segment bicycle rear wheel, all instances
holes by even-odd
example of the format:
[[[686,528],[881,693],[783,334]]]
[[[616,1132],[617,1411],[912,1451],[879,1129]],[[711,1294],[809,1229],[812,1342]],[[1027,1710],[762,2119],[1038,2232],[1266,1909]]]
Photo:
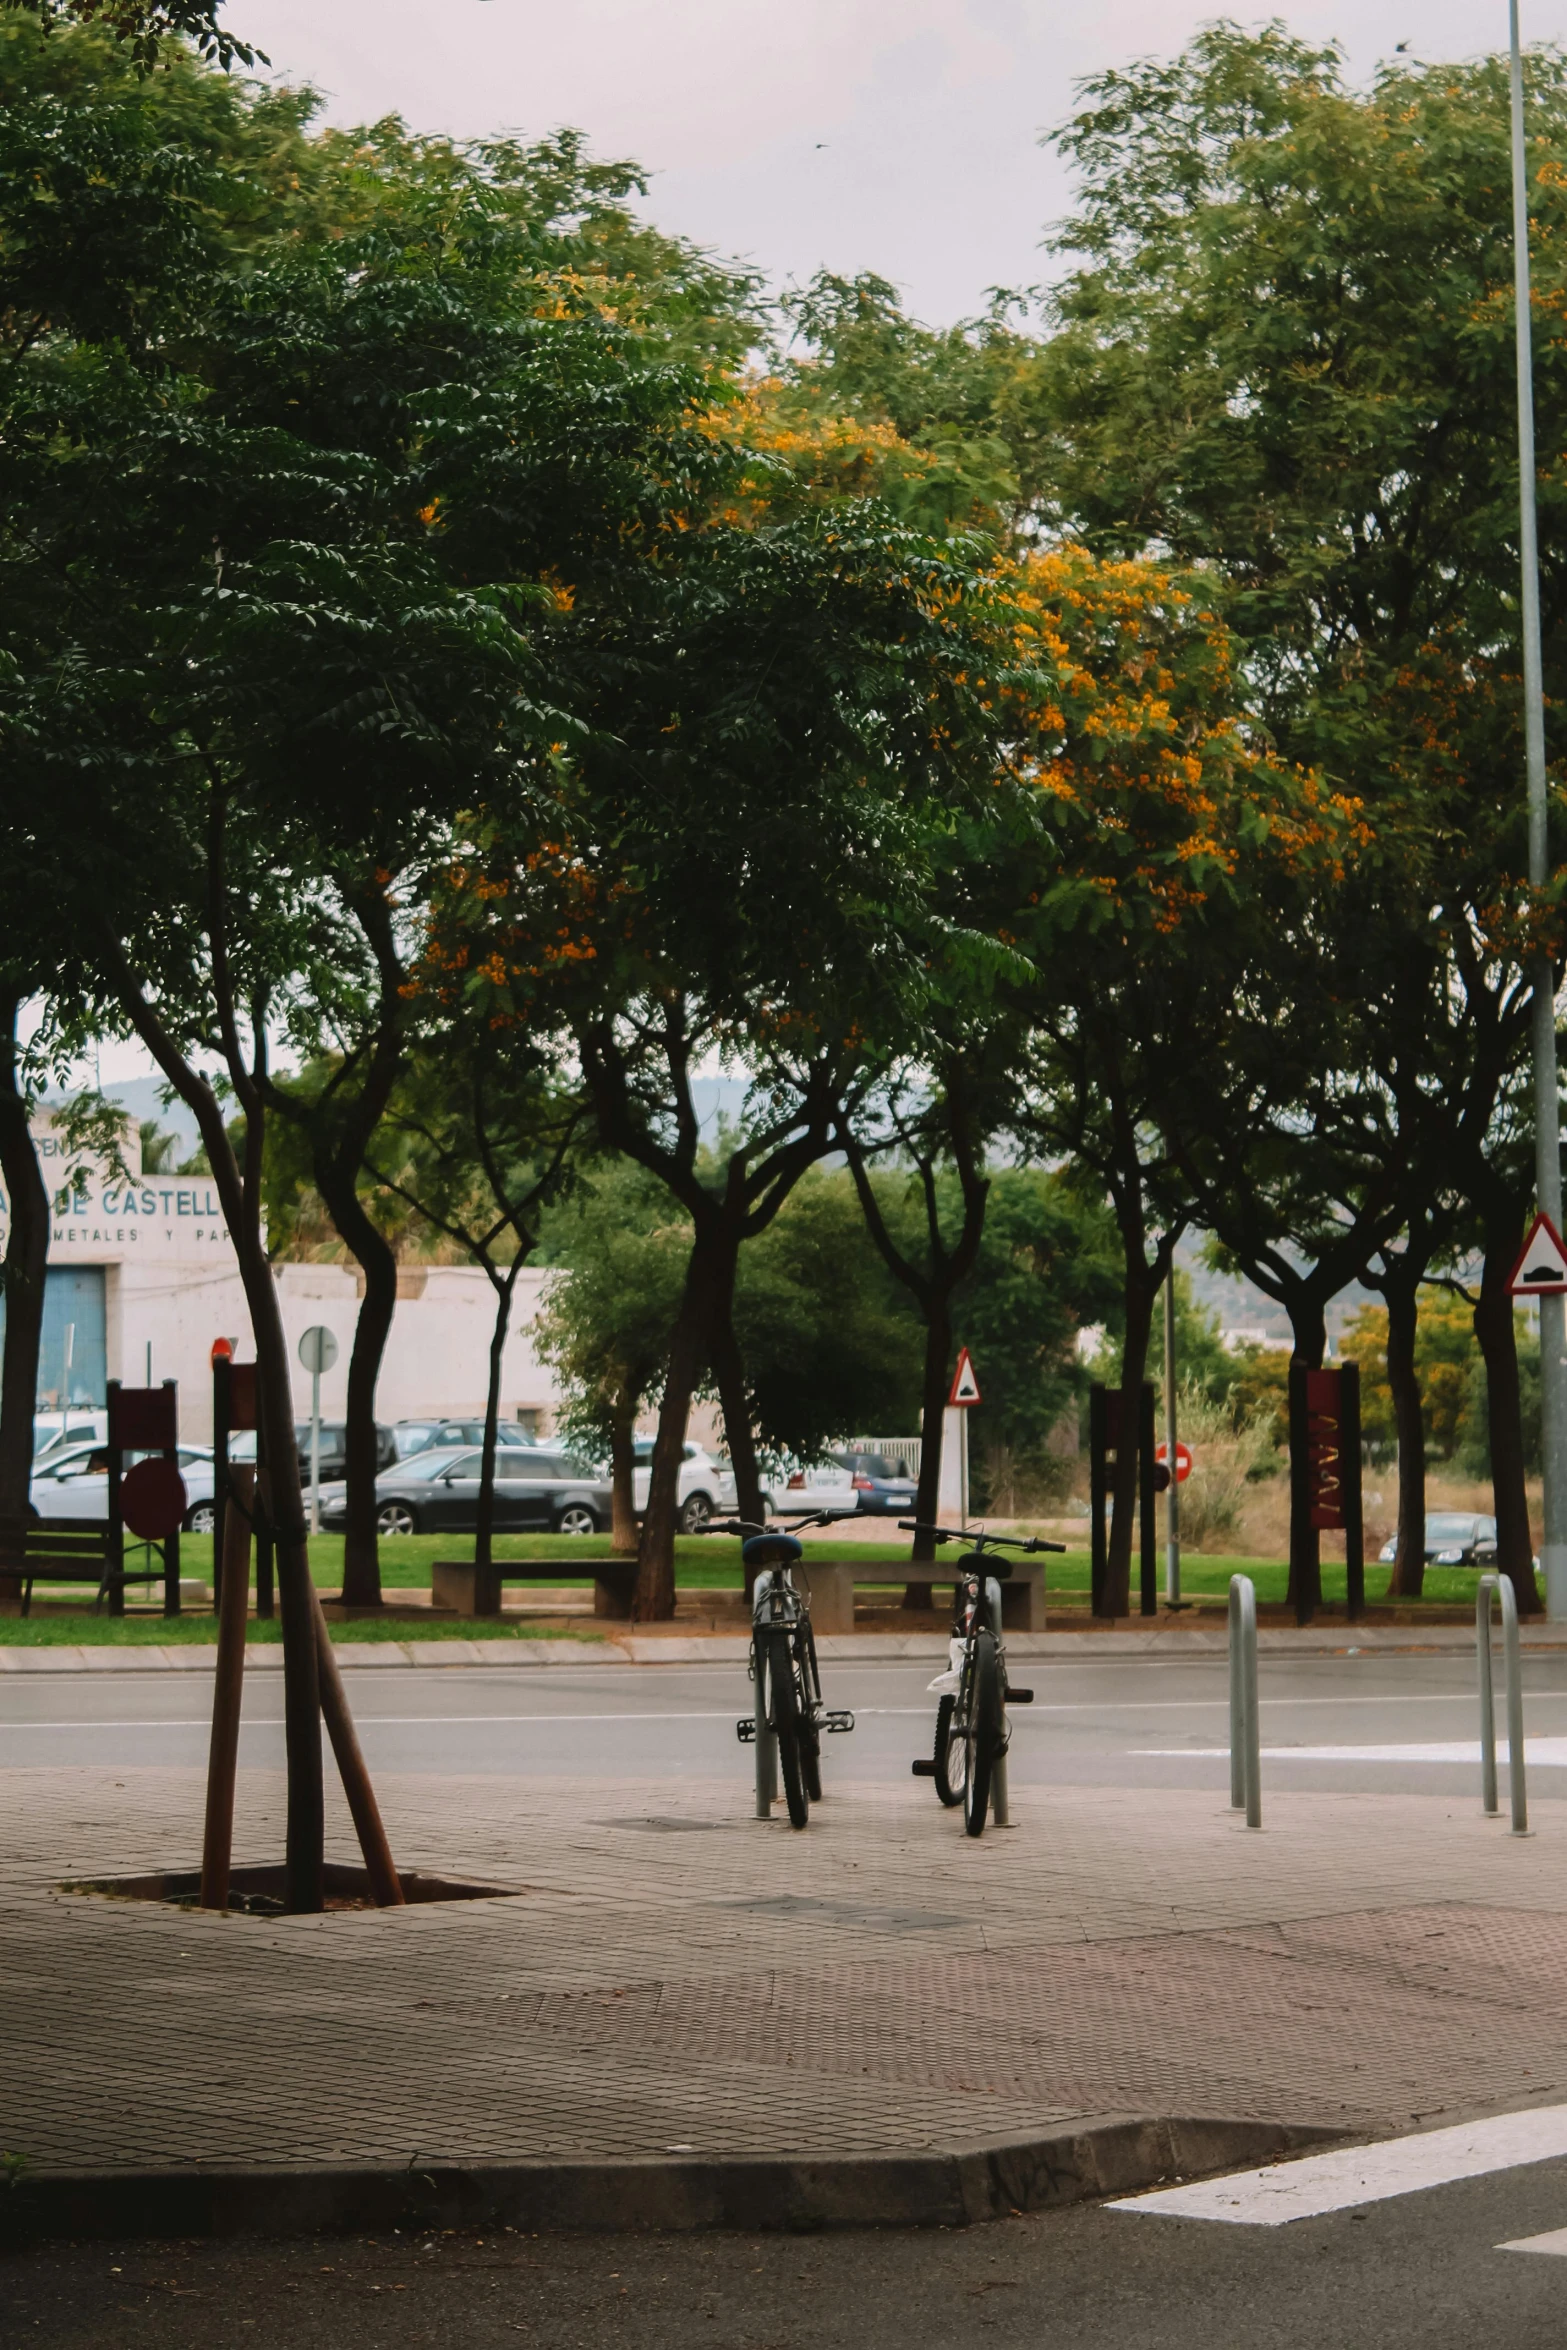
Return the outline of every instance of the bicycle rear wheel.
[[[939,1698],[936,1722],[934,1753],[934,1781],[939,1800],[945,1807],[955,1807],[963,1803],[966,1783],[966,1749],[963,1726],[955,1721],[956,1699],[950,1694]]]
[[[975,1637],[968,1691],[967,1751],[967,1778],[964,1794],[965,1830],[971,1838],[982,1835],[989,1807],[994,1764],[1002,1749],[1003,1735],[999,1665],[994,1634],[983,1630]]]
[[[779,1768],[791,1825],[803,1830],[809,1818],[809,1799],[803,1766],[802,1731],[792,1649],[787,1634],[774,1634],[768,1645],[769,1711],[777,1746]]]

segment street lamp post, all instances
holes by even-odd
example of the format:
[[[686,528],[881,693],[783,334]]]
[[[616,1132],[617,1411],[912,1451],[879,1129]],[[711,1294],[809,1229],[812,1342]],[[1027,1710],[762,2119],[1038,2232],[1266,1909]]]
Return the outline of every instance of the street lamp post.
[[[1509,0],[1512,176],[1520,502],[1521,606],[1528,810],[1528,868],[1531,887],[1542,890],[1550,879],[1536,508],[1527,178],[1518,0]],[[1567,1309],[1560,1294],[1540,1296],[1544,1504],[1543,1566],[1548,1614],[1567,1618]],[[1562,1208],[1554,975],[1550,956],[1542,951],[1534,961],[1532,1027],[1537,1194],[1539,1207],[1561,1228]]]

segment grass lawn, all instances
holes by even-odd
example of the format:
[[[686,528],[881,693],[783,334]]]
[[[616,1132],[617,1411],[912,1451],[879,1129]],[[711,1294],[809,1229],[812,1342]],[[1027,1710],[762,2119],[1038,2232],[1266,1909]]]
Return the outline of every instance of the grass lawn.
[[[91,1644],[140,1645],[207,1643],[216,1635],[213,1615],[193,1612],[171,1620],[147,1613],[115,1619],[74,1608],[28,1618],[0,1617],[0,1644],[39,1646]],[[362,1619],[333,1625],[333,1640],[349,1643],[443,1638],[602,1638],[597,1630],[544,1631],[535,1626],[487,1619],[481,1630],[469,1621],[438,1617],[414,1625],[405,1617],[382,1623]],[[1251,1575],[1260,1603],[1283,1604],[1288,1574],[1283,1560],[1187,1552],[1182,1559],[1182,1596],[1221,1611],[1232,1573]],[[498,1537],[498,1558],[550,1562],[549,1588],[591,1588],[592,1562],[612,1555],[608,1536],[578,1537],[541,1534]],[[432,1563],[439,1557],[472,1555],[463,1537],[402,1536],[381,1545],[382,1585],[387,1597],[429,1587]],[[676,1582],[687,1589],[738,1589],[742,1581],[741,1545],[737,1537],[681,1538],[676,1543]],[[1048,1605],[1053,1609],[1088,1609],[1090,1587],[1087,1548],[1049,1560]],[[806,1564],[845,1560],[866,1570],[907,1564],[907,1548],[899,1542],[807,1545]],[[1470,1571],[1428,1568],[1424,1598],[1435,1606],[1473,1606],[1476,1577]],[[324,1590],[341,1586],[343,1538],[322,1534],[311,1545],[313,1577]],[[189,1580],[211,1581],[211,1539],[186,1536],[181,1545],[181,1573]],[[1322,1569],[1324,1603],[1345,1601],[1345,1569],[1329,1560]],[[1367,1600],[1379,1603],[1386,1591],[1387,1569],[1374,1560],[1366,1568]],[[267,1644],[280,1637],[276,1620],[252,1624],[250,1638]],[[1137,1565],[1133,1560],[1133,1608],[1137,1603]],[[1160,1551],[1159,1586],[1163,1591],[1163,1555]]]

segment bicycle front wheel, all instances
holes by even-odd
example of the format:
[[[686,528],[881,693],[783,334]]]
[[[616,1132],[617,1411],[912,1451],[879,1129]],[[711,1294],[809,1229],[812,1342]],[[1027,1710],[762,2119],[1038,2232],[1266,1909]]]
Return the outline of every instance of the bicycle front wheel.
[[[934,1781],[939,1800],[947,1808],[963,1804],[967,1777],[966,1746],[963,1724],[955,1719],[956,1699],[950,1694],[939,1699],[936,1723],[934,1754]]]
[[[994,1634],[984,1630],[975,1637],[969,1678],[966,1735],[967,1778],[964,1793],[965,1830],[971,1838],[982,1835],[989,1807],[994,1766],[1003,1748],[1003,1720],[999,1665]]]
[[[788,1635],[775,1635],[768,1645],[769,1713],[776,1741],[780,1775],[792,1827],[803,1830],[809,1818],[809,1800],[803,1766],[802,1727],[792,1651]]]

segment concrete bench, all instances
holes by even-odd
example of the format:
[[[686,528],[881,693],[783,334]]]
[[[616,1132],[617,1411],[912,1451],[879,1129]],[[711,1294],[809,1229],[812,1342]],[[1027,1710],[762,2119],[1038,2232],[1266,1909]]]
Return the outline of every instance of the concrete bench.
[[[950,1557],[926,1565],[866,1566],[852,1562],[817,1562],[809,1544],[794,1574],[808,1587],[813,1630],[822,1635],[852,1632],[855,1586],[904,1586],[914,1581],[952,1590],[955,1583],[955,1561]],[[1003,1630],[1043,1631],[1045,1627],[1045,1558],[1017,1558],[1011,1565],[1009,1578],[1001,1582]]]
[[[450,1610],[462,1617],[493,1616],[501,1613],[501,1589],[505,1582],[526,1581],[554,1586],[576,1579],[584,1568],[593,1575],[596,1616],[629,1617],[637,1569],[637,1560],[597,1559],[576,1563],[558,1557],[551,1559],[494,1561],[482,1588],[480,1574],[474,1561],[435,1561],[432,1567],[431,1607]]]

